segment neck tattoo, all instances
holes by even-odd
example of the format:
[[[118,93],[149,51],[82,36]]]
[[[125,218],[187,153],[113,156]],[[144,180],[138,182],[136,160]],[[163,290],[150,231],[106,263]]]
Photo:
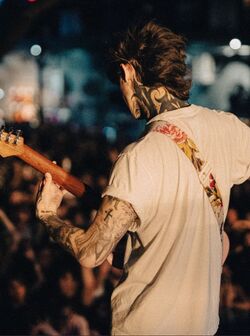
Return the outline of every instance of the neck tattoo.
[[[144,119],[148,120],[159,114],[164,112],[169,111],[188,106],[191,105],[186,101],[184,101],[176,97],[172,94],[163,86],[159,87],[148,87],[143,85],[139,83],[134,79],[133,81],[134,93],[132,97],[135,115],[137,116],[137,119]]]

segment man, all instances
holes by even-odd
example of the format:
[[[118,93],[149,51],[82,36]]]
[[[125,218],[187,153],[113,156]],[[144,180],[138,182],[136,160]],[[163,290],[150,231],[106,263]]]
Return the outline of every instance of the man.
[[[124,234],[129,230],[130,234],[126,249],[124,271],[124,276],[112,295],[112,332],[116,335],[167,335],[210,335],[216,332],[218,325],[218,314],[222,253],[221,232],[207,193],[199,180],[195,166],[170,138],[156,131],[149,131],[143,138],[127,147],[119,157],[113,169],[108,187],[103,195],[103,201],[91,226],[86,232],[78,228],[70,226],[56,216],[64,191],[54,184],[49,174],[45,174],[45,183],[37,205],[38,217],[44,222],[53,238],[76,257],[84,267],[94,267],[100,264],[108,257]],[[218,185],[224,206],[224,218],[228,207],[230,189],[233,184],[242,183],[250,176],[250,129],[232,114],[214,111],[197,106],[191,105],[187,102],[190,86],[185,63],[185,44],[183,38],[162,27],[150,22],[144,26],[128,31],[113,52],[113,65],[119,75],[120,87],[124,98],[134,118],[146,118],[149,122],[149,128],[158,123],[170,123],[181,136],[188,135],[200,152],[205,164],[203,174],[213,178],[210,184],[211,188]]]

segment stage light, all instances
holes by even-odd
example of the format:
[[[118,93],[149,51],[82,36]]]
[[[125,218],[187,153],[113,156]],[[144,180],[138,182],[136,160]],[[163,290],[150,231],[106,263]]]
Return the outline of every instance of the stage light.
[[[26,0],[30,3],[33,3],[37,1],[38,0]]]
[[[0,100],[4,98],[5,94],[4,90],[0,88]]]
[[[42,50],[41,46],[37,44],[33,45],[30,49],[30,53],[34,56],[39,56],[41,54]]]
[[[229,46],[232,48],[230,49],[237,50],[241,48],[241,41],[239,39],[235,38],[233,39],[229,42]]]

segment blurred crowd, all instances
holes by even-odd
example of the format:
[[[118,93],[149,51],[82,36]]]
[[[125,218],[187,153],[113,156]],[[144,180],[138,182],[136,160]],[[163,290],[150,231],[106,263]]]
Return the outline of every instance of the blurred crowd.
[[[51,240],[42,224],[35,218],[35,202],[36,194],[42,175],[20,160],[14,157],[1,159],[0,172],[0,242],[0,335],[7,335],[107,335],[110,331],[110,296],[121,275],[121,271],[113,267],[107,262],[94,269],[82,268],[74,258]],[[44,125],[37,129],[27,128],[25,141],[29,145],[56,162],[77,177],[101,193],[107,184],[110,170],[120,151],[127,143],[121,139],[111,145],[102,134],[96,130],[87,132],[76,127]],[[250,312],[250,209],[249,205],[250,193],[250,180],[244,184],[233,188],[230,206],[226,226],[231,242],[231,251],[223,269],[221,296],[221,321],[220,334],[247,332]],[[84,229],[88,228],[95,215],[95,211],[81,200],[67,194],[59,210],[59,216],[66,221]]]

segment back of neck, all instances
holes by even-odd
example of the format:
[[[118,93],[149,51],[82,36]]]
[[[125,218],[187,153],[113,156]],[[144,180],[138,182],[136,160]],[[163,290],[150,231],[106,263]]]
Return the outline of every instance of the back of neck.
[[[139,115],[138,119],[144,119],[148,120],[161,113],[185,107],[191,105],[187,101],[179,99],[171,93],[170,93],[168,89],[163,86],[157,87],[148,87],[141,84],[134,80],[134,94],[132,98],[136,101],[135,105],[137,110],[137,115]]]

